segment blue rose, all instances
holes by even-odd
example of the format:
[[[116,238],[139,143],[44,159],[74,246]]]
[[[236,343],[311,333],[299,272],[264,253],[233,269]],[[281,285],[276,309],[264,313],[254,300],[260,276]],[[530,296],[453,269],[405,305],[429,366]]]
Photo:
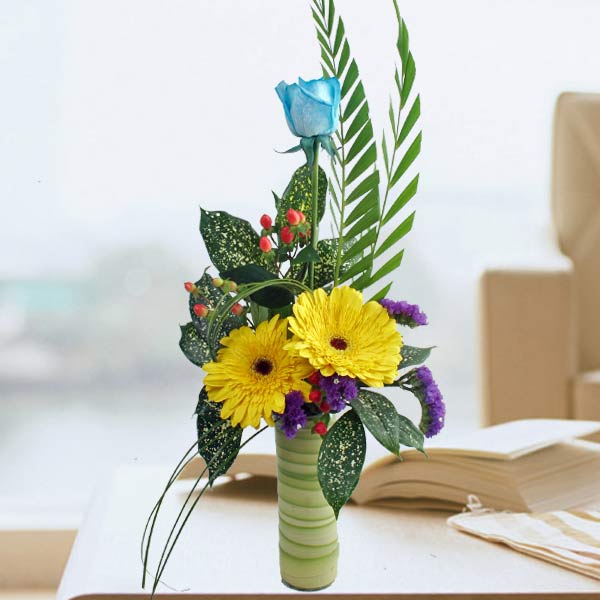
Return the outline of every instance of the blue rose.
[[[331,136],[335,131],[339,122],[339,106],[341,98],[341,91],[340,84],[337,78],[319,79],[308,81],[299,78],[298,82],[290,85],[282,81],[275,89],[283,105],[288,126],[294,135],[301,138],[311,138],[319,136]]]

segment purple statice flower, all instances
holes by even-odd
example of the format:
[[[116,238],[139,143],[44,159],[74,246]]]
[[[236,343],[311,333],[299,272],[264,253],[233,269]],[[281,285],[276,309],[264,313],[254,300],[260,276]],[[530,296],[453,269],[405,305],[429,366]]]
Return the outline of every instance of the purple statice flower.
[[[325,398],[334,413],[343,410],[346,406],[345,402],[353,400],[357,397],[358,389],[357,384],[355,379],[347,376],[342,376],[335,374],[331,376],[321,376],[319,382],[319,386],[325,394]]]
[[[445,420],[445,406],[442,395],[435,381],[429,368],[425,366],[421,366],[414,370],[414,391],[422,406],[422,418],[419,427],[428,438],[435,436],[442,430]]]
[[[285,409],[283,413],[273,413],[277,418],[278,425],[288,439],[294,438],[299,430],[306,425],[307,420],[307,416],[303,408],[305,401],[302,392],[295,390],[285,395]]]
[[[389,315],[396,320],[399,324],[414,328],[418,326],[427,325],[428,322],[426,314],[420,310],[419,306],[415,304],[411,304],[405,301],[395,301],[387,298],[380,300],[380,304],[387,310]]]

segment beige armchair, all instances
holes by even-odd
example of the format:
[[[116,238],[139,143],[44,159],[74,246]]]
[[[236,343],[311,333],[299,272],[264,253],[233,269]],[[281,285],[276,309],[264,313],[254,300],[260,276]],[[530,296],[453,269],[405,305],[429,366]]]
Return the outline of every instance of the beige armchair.
[[[515,268],[489,269],[482,276],[480,286],[483,404],[483,419],[486,425],[518,418],[538,417],[573,418],[600,420],[600,94],[564,93],[558,99],[555,111],[552,178],[552,209],[554,229],[552,256],[541,264],[528,264]]]

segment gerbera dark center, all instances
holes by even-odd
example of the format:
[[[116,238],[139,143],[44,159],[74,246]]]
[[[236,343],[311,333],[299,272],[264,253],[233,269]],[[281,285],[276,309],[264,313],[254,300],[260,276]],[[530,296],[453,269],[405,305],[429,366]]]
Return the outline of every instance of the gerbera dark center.
[[[339,337],[333,337],[330,341],[330,345],[337,350],[343,350],[347,349],[348,345],[347,341],[343,338]]]
[[[272,361],[266,358],[257,358],[253,364],[253,370],[261,375],[266,376],[270,374],[273,369],[273,365]]]

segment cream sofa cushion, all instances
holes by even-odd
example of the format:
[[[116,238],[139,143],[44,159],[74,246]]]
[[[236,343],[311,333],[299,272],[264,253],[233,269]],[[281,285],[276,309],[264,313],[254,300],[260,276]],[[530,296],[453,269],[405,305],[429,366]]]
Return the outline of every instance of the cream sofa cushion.
[[[561,249],[572,260],[574,268],[574,288],[577,318],[576,328],[578,333],[578,366],[581,371],[600,369],[600,94],[565,93],[559,97],[555,114],[552,201],[555,225]]]

